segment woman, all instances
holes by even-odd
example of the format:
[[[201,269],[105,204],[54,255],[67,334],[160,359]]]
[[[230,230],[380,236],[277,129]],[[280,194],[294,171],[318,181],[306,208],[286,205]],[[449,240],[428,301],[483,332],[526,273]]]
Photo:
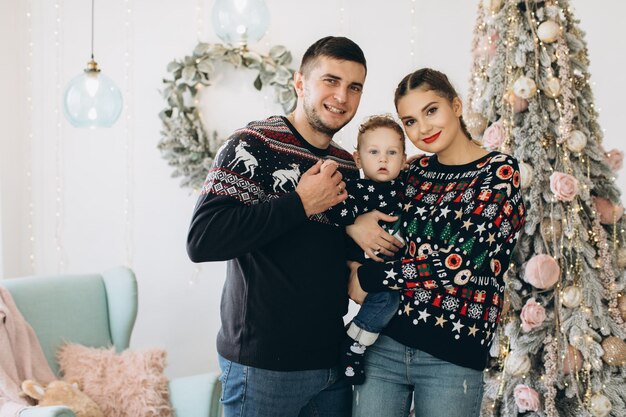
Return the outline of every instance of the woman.
[[[351,264],[350,297],[360,303],[370,291],[399,291],[402,297],[399,310],[376,343],[368,349],[365,359],[366,384],[355,388],[353,417],[408,416],[413,393],[416,417],[442,417],[479,416],[484,379],[482,375],[502,308],[504,285],[503,278],[524,219],[524,207],[519,190],[520,181],[517,161],[510,156],[497,152],[488,152],[472,141],[463,121],[461,100],[444,74],[431,69],[421,69],[406,76],[396,88],[395,105],[409,140],[421,150],[433,154],[421,156],[411,163],[405,179],[405,202],[402,216],[403,234],[407,242],[401,262]],[[379,230],[374,216],[365,214],[347,232],[363,247],[385,254],[393,250],[392,237]]]

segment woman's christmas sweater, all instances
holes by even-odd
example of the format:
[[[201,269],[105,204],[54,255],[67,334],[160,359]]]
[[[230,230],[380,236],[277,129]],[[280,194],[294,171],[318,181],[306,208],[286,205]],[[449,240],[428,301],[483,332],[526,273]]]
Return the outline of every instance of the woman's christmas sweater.
[[[525,208],[520,193],[520,176],[517,162],[513,157],[497,152],[492,152],[476,161],[465,165],[451,166],[439,163],[436,155],[421,157],[412,163],[406,177],[405,200],[402,217],[402,232],[407,242],[404,257],[399,261],[378,264],[369,263],[359,267],[358,274],[361,286],[366,292],[401,291],[401,302],[399,311],[383,332],[404,345],[415,348],[452,363],[479,370],[484,368],[503,304],[504,288],[503,275],[508,268],[512,252],[524,221]]]
[[[342,226],[352,225],[359,215],[375,210],[391,216],[400,216],[403,207],[402,203],[404,191],[404,184],[400,178],[386,182],[378,182],[368,179],[362,178],[360,179],[345,179],[348,198],[341,203],[333,206],[324,213],[330,222]],[[401,223],[400,217],[396,222],[380,222],[383,229],[403,242],[400,231]],[[357,245],[350,245],[348,257],[352,260],[363,262],[367,256]]]
[[[338,365],[340,344],[345,332],[342,317],[348,312],[345,228],[332,225],[322,213],[307,219],[300,197],[295,190],[302,174],[321,159],[332,159],[337,163],[344,178],[358,178],[358,171],[350,154],[332,142],[327,149],[318,149],[308,143],[284,117],[275,116],[261,121],[253,122],[235,132],[218,152],[200,195],[189,230],[187,248],[190,258],[195,262],[228,260],[221,303],[221,325],[217,338],[218,353],[227,359],[245,365],[272,370],[285,371],[329,368]]]

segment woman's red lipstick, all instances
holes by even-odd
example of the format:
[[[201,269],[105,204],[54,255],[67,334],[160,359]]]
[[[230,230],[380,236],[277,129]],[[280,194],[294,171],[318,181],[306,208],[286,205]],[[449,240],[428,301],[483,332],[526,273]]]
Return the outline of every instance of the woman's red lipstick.
[[[422,139],[422,141],[428,144],[430,144],[436,140],[437,140],[441,133],[441,131],[433,135],[426,138]]]

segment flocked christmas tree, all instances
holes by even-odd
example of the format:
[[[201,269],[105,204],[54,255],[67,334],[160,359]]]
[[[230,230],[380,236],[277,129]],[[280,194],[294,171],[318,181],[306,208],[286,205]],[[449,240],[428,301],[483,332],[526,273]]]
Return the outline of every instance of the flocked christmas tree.
[[[626,265],[626,242],[623,235],[624,223],[619,191],[613,183],[623,155],[620,151],[605,152],[590,85],[589,62],[584,36],[572,14],[568,0],[539,1],[533,0],[480,0],[473,47],[474,53],[466,120],[474,136],[482,139],[485,146],[512,154],[520,161],[521,183],[527,210],[526,223],[507,275],[507,290],[504,304],[509,312],[502,315],[499,334],[492,348],[493,361],[487,374],[483,414],[505,416],[626,416],[625,366],[626,362],[625,323],[624,269]]]

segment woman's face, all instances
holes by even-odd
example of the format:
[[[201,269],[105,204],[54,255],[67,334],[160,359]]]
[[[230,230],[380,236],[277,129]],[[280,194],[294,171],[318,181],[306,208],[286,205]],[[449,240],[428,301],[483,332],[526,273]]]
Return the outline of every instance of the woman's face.
[[[442,97],[432,90],[426,90],[420,87],[409,92],[397,102],[398,115],[402,122],[408,137],[414,145],[422,151],[436,154],[453,152],[455,148],[468,140],[462,130],[460,123],[460,117],[462,113],[462,106],[459,97],[455,98],[451,103],[447,98]]]

